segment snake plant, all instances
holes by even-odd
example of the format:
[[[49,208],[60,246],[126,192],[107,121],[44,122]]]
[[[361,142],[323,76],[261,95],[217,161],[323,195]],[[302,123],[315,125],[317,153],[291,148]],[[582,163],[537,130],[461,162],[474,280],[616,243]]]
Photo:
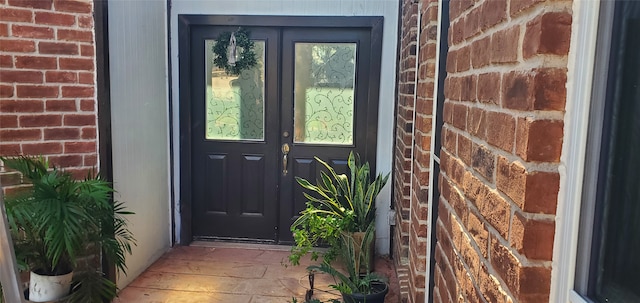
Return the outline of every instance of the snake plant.
[[[325,255],[325,259],[331,259],[336,253],[337,240],[342,232],[365,232],[371,226],[375,224],[375,214],[376,210],[375,201],[377,196],[388,180],[389,174],[385,176],[379,174],[372,181],[369,163],[361,163],[358,153],[350,152],[347,163],[350,172],[349,177],[345,174],[339,174],[327,163],[316,157],[315,160],[323,166],[327,171],[321,171],[321,179],[317,181],[315,185],[303,178],[296,177],[296,181],[308,192],[303,193],[307,200],[306,207],[291,227],[296,243],[289,258],[290,262],[295,265],[299,264],[300,257],[310,252],[314,261],[318,256],[317,252],[312,251],[312,247],[321,242],[328,243],[331,249]]]
[[[386,282],[384,277],[371,272],[369,268],[363,262],[367,264],[372,256],[366,247],[372,243],[374,235],[374,226],[372,223],[365,232],[364,237],[361,241],[356,240],[351,233],[341,232],[339,244],[341,260],[345,267],[344,272],[334,267],[331,263],[326,260],[319,265],[312,265],[306,268],[311,271],[319,271],[331,275],[337,283],[330,286],[344,294],[371,294],[374,290],[371,283],[376,282]],[[364,274],[362,269],[365,269]]]

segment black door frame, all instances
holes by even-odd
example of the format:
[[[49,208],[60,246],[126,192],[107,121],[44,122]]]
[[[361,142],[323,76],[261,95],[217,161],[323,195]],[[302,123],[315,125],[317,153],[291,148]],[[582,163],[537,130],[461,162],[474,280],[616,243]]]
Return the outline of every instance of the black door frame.
[[[346,17],[308,16],[261,16],[239,15],[186,15],[180,14],[178,18],[179,72],[179,118],[180,138],[179,142],[180,150],[180,209],[181,219],[180,244],[187,245],[192,241],[192,204],[191,169],[192,165],[191,152],[191,104],[190,77],[191,26],[205,25],[222,26],[255,26],[315,28],[366,28],[371,30],[371,54],[372,70],[380,71],[382,43],[383,17],[355,16]],[[369,73],[368,100],[375,102],[375,106],[368,106],[366,119],[371,122],[367,128],[365,153],[363,158],[367,160],[375,171],[378,116],[380,73]]]

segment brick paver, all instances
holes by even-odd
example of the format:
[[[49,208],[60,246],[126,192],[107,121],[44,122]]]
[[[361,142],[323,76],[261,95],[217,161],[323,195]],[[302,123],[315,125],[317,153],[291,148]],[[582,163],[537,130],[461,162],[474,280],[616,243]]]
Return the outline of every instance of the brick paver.
[[[125,288],[120,293],[114,303],[151,303],[230,302],[234,303],[283,302],[291,302],[294,297],[300,302],[304,302],[304,296],[309,287],[306,266],[313,263],[307,259],[303,260],[300,266],[285,266],[289,252],[287,246],[217,243],[198,243],[193,246],[174,247]],[[376,268],[380,273],[389,277],[391,288],[386,303],[399,303],[397,280],[391,260],[381,258],[376,261]],[[314,297],[322,299],[339,298],[339,293],[327,286],[335,282],[331,277],[323,274],[316,274],[314,286]]]

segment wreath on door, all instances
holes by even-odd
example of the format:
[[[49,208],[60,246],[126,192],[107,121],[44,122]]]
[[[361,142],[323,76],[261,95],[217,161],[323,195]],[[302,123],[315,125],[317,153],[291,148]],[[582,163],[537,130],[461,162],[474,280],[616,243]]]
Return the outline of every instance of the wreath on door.
[[[227,74],[232,75],[238,75],[244,70],[254,67],[257,63],[256,55],[254,51],[254,42],[249,38],[250,32],[240,27],[237,31],[231,32],[224,32],[219,35],[213,48],[213,51],[215,55],[214,61],[214,65],[220,69],[224,69]]]

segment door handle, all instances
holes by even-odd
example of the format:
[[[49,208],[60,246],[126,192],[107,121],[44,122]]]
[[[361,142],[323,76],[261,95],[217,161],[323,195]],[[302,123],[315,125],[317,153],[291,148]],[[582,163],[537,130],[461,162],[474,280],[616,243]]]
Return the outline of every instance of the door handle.
[[[288,165],[288,154],[290,150],[289,144],[285,143],[282,145],[283,161],[283,175],[285,175],[285,177],[288,173],[288,169],[287,171]]]

